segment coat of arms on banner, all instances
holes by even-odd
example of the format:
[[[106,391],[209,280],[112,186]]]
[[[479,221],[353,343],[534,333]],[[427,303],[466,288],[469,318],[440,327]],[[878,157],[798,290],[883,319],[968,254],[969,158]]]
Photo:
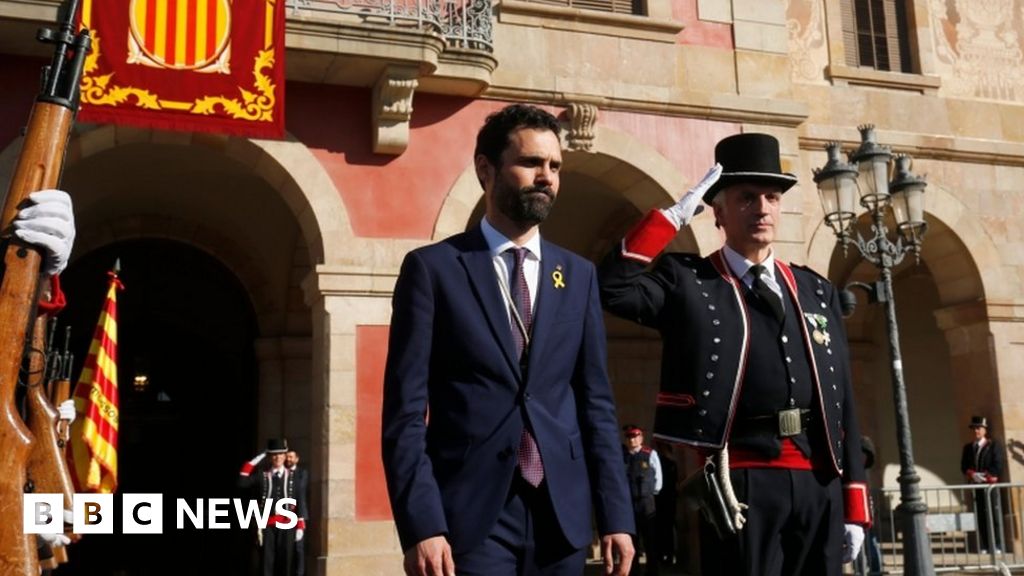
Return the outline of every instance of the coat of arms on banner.
[[[281,0],[83,0],[80,23],[93,32],[93,51],[86,60],[81,89],[82,121],[130,124],[161,129],[216,132],[255,137],[279,137],[283,135],[284,47],[284,12]]]

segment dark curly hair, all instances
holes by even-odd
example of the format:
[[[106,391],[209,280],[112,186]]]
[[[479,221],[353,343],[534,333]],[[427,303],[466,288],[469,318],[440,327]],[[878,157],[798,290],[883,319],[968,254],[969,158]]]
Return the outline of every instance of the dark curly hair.
[[[474,158],[479,155],[484,155],[492,165],[496,167],[500,166],[502,153],[508,145],[510,134],[518,129],[527,128],[541,130],[549,130],[559,137],[560,133],[560,126],[555,116],[535,106],[523,104],[513,104],[489,115],[477,136]]]

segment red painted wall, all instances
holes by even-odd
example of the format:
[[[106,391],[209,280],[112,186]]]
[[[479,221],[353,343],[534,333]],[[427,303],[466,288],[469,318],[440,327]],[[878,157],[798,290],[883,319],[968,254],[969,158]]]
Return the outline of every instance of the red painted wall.
[[[734,48],[732,28],[730,24],[702,21],[698,19],[697,0],[672,0],[672,11],[674,19],[684,23],[685,27],[677,36],[677,43],[716,47],[730,50]]]
[[[374,326],[362,325],[356,327],[356,374],[357,384],[355,517],[359,521],[391,520],[392,514],[386,488],[381,456],[381,421],[383,380],[389,330],[389,326]]]
[[[376,155],[372,151],[371,114],[371,94],[369,90],[295,83],[289,83],[287,98],[287,129],[305,143],[324,166],[343,198],[356,236],[388,238],[430,238],[439,212],[446,195],[458,176],[471,165],[476,133],[487,115],[505,104],[500,102],[420,94],[415,94],[409,148],[399,156]]]
[[[456,179],[471,165],[476,133],[488,114],[505,106],[507,102],[447,97],[429,94],[415,94],[409,148],[399,156],[376,155],[371,151],[370,90],[294,83],[288,86],[288,130],[307,145],[325,168],[343,199],[356,236],[384,238],[430,238],[445,198]],[[713,146],[720,138],[738,132],[738,124],[619,112],[601,111],[598,122],[626,133],[651,146],[675,164],[690,181],[698,180],[713,162]],[[561,109],[545,107],[554,114],[561,114]]]
[[[695,184],[714,163],[714,146],[721,138],[741,132],[740,124],[693,119],[652,115],[641,115],[632,113],[612,111],[600,111],[598,120],[600,124],[631,135],[644,144],[652,147],[668,160],[687,178],[687,182],[681,182],[679,186]]]

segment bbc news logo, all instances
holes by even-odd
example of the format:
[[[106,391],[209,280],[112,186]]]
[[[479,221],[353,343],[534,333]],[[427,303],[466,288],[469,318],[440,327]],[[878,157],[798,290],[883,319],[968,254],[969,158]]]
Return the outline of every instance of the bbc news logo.
[[[257,500],[226,498],[195,499],[192,503],[182,497],[175,500],[175,526],[179,531],[189,526],[196,529],[215,529],[248,528],[252,525],[264,530],[272,519],[276,528],[293,529],[299,524],[295,511],[296,499],[264,500],[262,508]],[[122,494],[120,515],[122,534],[162,534],[164,527],[164,508],[162,494]],[[72,530],[76,534],[113,534],[116,514],[113,494],[73,494]],[[30,534],[56,534],[65,532],[64,498],[62,494],[30,493],[23,495],[23,531]],[[236,523],[231,522],[233,512]]]

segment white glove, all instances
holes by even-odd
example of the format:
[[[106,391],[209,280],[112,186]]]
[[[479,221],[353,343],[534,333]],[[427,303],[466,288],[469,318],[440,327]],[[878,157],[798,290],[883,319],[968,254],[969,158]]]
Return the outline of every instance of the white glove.
[[[987,478],[985,473],[981,472],[974,472],[972,476],[973,481],[977,483],[983,483],[987,482]]]
[[[75,235],[75,227],[71,199],[67,193],[59,190],[44,190],[31,193],[28,198],[33,204],[20,210],[13,223],[14,235],[21,240],[42,249],[45,253],[41,272],[50,276],[60,274],[66,266],[73,247]]]
[[[58,408],[60,419],[67,421],[69,425],[76,419],[76,411],[75,404],[73,399],[68,399],[61,403]]]
[[[74,519],[73,512],[67,509],[63,509],[63,519],[65,524],[72,525],[74,524]]]
[[[249,461],[249,463],[255,467],[257,465],[265,458],[266,454],[267,453],[260,453]]]
[[[720,177],[723,168],[717,162],[705,175],[699,183],[689,190],[671,207],[661,210],[662,214],[678,229],[689,224],[692,219],[704,210],[704,206],[701,201],[703,195]]]
[[[38,534],[37,536],[51,547],[55,547],[64,546],[70,543],[71,539],[67,536],[61,533],[55,534]]]
[[[299,527],[296,531],[295,538],[296,542],[298,542],[302,540],[304,536],[304,530],[300,528]]]
[[[847,523],[844,527],[845,531],[842,562],[847,563],[852,562],[859,554],[865,538],[864,528],[860,525]]]

